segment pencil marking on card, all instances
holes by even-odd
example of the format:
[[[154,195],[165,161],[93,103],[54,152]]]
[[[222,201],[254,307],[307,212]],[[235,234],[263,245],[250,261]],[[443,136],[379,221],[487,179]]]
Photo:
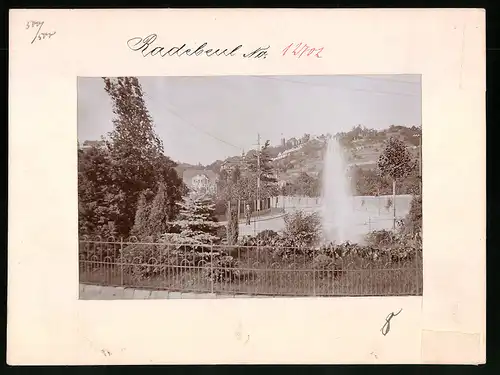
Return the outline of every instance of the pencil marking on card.
[[[54,35],[57,33],[55,31],[49,32],[41,32],[44,25],[44,21],[32,20],[28,21],[27,21],[25,29],[27,30],[34,29],[36,30],[35,34],[32,40],[31,39],[31,44],[32,44],[36,41],[40,41],[44,40],[49,39]]]
[[[399,315],[401,313],[402,309],[402,308],[397,312],[399,313],[394,313],[392,312],[386,317],[386,321],[382,328],[381,329],[382,334],[385,336],[390,332],[390,323],[392,318]]]

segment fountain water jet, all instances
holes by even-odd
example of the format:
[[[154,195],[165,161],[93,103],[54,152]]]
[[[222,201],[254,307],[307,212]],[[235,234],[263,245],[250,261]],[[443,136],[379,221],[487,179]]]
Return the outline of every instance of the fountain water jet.
[[[326,152],[324,156],[322,202],[322,222],[324,239],[328,242],[342,243],[347,241],[352,242],[357,242],[355,216],[353,208],[353,197],[351,185],[347,172],[347,165],[345,161],[343,148],[336,138],[332,138],[328,140]]]

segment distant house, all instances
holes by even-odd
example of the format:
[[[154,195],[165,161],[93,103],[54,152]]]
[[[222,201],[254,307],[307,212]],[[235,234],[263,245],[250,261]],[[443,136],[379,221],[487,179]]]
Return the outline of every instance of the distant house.
[[[220,171],[226,170],[224,171],[231,172],[237,165],[240,169],[244,169],[244,162],[245,156],[244,151],[241,156],[242,157],[232,157],[225,160],[221,163],[220,167]]]
[[[232,163],[227,160],[226,160],[221,164],[220,169],[221,171],[226,170],[226,171],[230,171],[233,167],[233,163]]]
[[[187,187],[192,190],[197,192],[215,194],[217,187],[217,175],[212,170],[194,169],[190,169],[183,172],[183,180]]]
[[[91,140],[87,140],[85,141],[84,141],[81,147],[82,150],[91,149],[89,148],[96,147],[103,147],[105,144],[105,142],[101,140],[102,141]]]

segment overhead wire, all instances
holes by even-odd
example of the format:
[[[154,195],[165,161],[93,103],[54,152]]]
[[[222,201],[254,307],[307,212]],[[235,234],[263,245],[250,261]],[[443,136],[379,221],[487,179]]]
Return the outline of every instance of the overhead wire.
[[[419,95],[418,94],[410,93],[396,92],[375,90],[371,90],[359,88],[345,87],[346,86],[341,87],[337,87],[318,83],[306,82],[299,81],[288,79],[275,77],[266,76],[262,76],[252,76],[262,79],[267,79],[277,81],[286,82],[305,85],[312,87],[322,87],[337,90],[356,91],[372,93],[377,94],[394,95],[399,96],[410,96],[414,97]],[[371,78],[370,76],[365,78]]]
[[[235,148],[241,151],[241,150],[245,149],[243,147],[235,145],[210,133],[198,127],[180,115],[175,111],[171,108],[167,108],[167,110],[183,122],[189,125],[196,130],[220,142]]]

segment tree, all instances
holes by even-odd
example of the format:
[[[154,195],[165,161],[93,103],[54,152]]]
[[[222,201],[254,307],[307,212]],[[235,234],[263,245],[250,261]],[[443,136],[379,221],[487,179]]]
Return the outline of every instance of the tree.
[[[304,195],[310,197],[315,196],[316,191],[314,191],[316,188],[315,183],[315,179],[311,176],[305,172],[301,172],[297,180],[297,184],[299,188],[300,195]]]
[[[246,161],[248,170],[255,174],[260,175],[260,181],[264,183],[276,183],[277,181],[274,172],[274,168],[272,164],[272,159],[269,153],[270,142],[271,141],[267,140],[260,150],[251,154]]]
[[[166,232],[169,228],[168,223],[172,216],[168,204],[168,200],[167,189],[164,183],[160,183],[158,190],[152,202],[150,210],[148,219],[148,223],[150,234],[156,236]]]
[[[228,173],[226,169],[222,169],[219,174],[219,177],[217,181],[217,191],[220,192],[224,191],[228,183],[229,178]]]
[[[193,192],[184,197],[183,201],[179,203],[180,210],[178,219],[170,223],[179,228],[180,234],[176,237],[180,242],[188,244],[201,244],[218,243],[221,239],[216,235],[220,226],[215,215],[214,204],[209,196]]]
[[[78,153],[78,187],[79,209],[79,230],[80,234],[94,234],[106,237],[117,234],[110,230],[110,223],[116,221],[119,214],[115,201],[120,192],[113,184],[112,177],[112,161],[107,150],[95,147],[83,151],[81,149]]]
[[[239,234],[238,207],[235,205],[228,202],[228,213],[227,236],[227,242],[229,245],[233,245],[237,243]]]
[[[108,204],[112,205],[114,212],[114,221],[117,233],[123,236],[128,236],[134,223],[140,194],[145,191],[150,190],[156,195],[161,182],[165,185],[167,193],[171,216],[176,213],[177,207],[175,203],[180,200],[185,189],[181,180],[174,169],[176,165],[172,160],[163,154],[163,146],[161,141],[154,131],[154,124],[144,101],[142,87],[136,77],[121,77],[119,78],[104,78],[105,90],[111,98],[113,103],[113,112],[115,116],[113,120],[114,130],[110,132],[106,147],[111,165],[109,176],[110,181],[103,181],[107,187],[103,190],[111,190]]]
[[[421,235],[422,229],[422,195],[417,195],[412,198],[409,211],[404,221],[403,231],[408,233],[413,236],[417,235]]]
[[[145,192],[142,192],[140,196],[138,201],[134,224],[131,233],[132,235],[141,237],[145,236],[149,236],[151,233],[149,223],[149,218],[151,209],[150,208],[150,204],[147,199]]]
[[[231,179],[233,184],[237,184],[241,176],[241,171],[238,165],[236,165],[233,170],[231,174]]]
[[[380,172],[370,169],[366,170],[356,165],[352,170],[353,179],[355,184],[356,194],[364,196],[365,195],[376,195],[374,196],[390,194],[392,190],[391,183],[390,179],[386,176],[381,176]]]
[[[268,140],[260,151],[250,150],[245,157],[245,163],[242,168],[237,164],[232,171],[230,178],[224,178],[227,180],[223,189],[219,190],[219,198],[227,202],[231,201],[235,203],[239,200],[250,201],[258,198],[267,198],[277,194],[277,179],[274,174],[274,168],[272,164],[272,158],[269,152],[270,142]],[[260,186],[258,189],[258,179],[260,175]]]
[[[411,173],[415,165],[409,152],[403,142],[394,137],[390,137],[386,143],[383,151],[378,160],[377,166],[382,176],[389,176],[392,180],[393,186],[392,190],[393,198],[393,227],[395,230],[396,224],[396,206],[395,202],[396,188],[396,181],[406,177]]]

